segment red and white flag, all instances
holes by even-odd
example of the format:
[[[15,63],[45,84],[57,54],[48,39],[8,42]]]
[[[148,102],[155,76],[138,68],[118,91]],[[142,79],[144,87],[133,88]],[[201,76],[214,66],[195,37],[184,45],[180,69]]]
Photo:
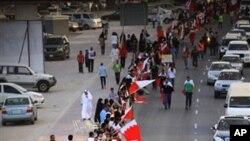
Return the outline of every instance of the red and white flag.
[[[133,107],[132,106],[130,107],[125,110],[125,114],[122,116],[122,120],[132,120],[134,116],[133,111]]]
[[[141,96],[140,97],[137,93],[134,95],[134,99],[135,103],[147,103],[147,101],[145,97]]]
[[[141,141],[141,138],[139,126],[135,120],[135,119],[125,124],[120,130],[123,135],[126,139],[128,141]]]
[[[143,69],[144,71],[144,67],[145,68],[149,58],[147,58],[142,62],[140,62],[137,66],[137,70],[138,68],[139,74]]]
[[[156,80],[144,80],[140,81],[136,81],[132,82],[129,88],[129,94],[132,94],[136,92],[140,89],[141,89],[146,86],[154,82]]]

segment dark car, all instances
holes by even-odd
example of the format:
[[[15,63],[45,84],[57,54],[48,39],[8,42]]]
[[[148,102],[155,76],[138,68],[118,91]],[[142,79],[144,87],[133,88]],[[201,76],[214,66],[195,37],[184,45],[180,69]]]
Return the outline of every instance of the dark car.
[[[120,19],[120,11],[116,11],[110,14],[106,15],[105,15],[101,17],[102,20],[115,21],[119,21]]]
[[[65,60],[65,59],[70,57],[70,46],[68,38],[65,36],[60,36],[52,35],[50,36],[46,39],[44,47],[44,51],[45,59],[59,58],[60,59]]]

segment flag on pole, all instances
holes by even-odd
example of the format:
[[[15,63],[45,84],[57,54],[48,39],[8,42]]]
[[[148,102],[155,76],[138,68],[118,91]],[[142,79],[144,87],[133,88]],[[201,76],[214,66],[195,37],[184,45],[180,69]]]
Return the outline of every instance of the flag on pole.
[[[130,107],[125,110],[125,114],[122,116],[122,120],[132,120],[134,116],[133,111],[133,107],[132,106]]]
[[[129,94],[132,94],[136,92],[140,89],[141,89],[146,86],[154,82],[156,80],[144,80],[140,81],[136,81],[132,82],[129,88]]]
[[[126,139],[128,141],[141,141],[141,138],[139,126],[135,120],[135,119],[125,124],[120,130],[123,135]]]

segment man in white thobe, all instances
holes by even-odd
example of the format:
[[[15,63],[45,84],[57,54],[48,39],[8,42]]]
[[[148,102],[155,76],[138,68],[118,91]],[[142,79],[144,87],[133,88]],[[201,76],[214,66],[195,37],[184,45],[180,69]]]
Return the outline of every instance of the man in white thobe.
[[[92,113],[92,100],[93,98],[91,93],[87,90],[85,90],[81,97],[81,101],[82,109],[81,114],[82,120],[86,120],[86,119],[90,120]]]

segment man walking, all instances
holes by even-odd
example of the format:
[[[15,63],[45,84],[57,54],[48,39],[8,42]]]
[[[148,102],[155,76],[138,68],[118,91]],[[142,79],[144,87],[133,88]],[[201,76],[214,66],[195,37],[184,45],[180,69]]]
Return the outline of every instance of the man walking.
[[[84,92],[81,97],[81,103],[82,109],[81,114],[82,120],[86,120],[86,119],[90,120],[92,113],[92,102],[93,98],[91,93],[87,90],[84,90]]]
[[[99,70],[98,70],[100,78],[101,84],[102,89],[106,88],[106,84],[107,70],[105,66],[104,66],[102,62],[99,67]]]
[[[93,49],[93,47],[91,47],[88,53],[89,53],[89,59],[88,57],[89,61],[89,68],[90,72],[93,72],[94,68],[94,61],[96,54],[96,53]]]
[[[127,51],[126,46],[123,45],[124,44],[126,43],[122,43],[122,47],[120,48],[119,53],[120,59],[120,63],[122,68],[125,68],[125,64],[127,55]]]
[[[78,55],[77,56],[78,65],[79,73],[83,73],[83,67],[84,59],[84,55],[82,54],[82,50],[80,50]]]
[[[187,76],[187,79],[184,83],[184,88],[186,99],[186,104],[185,109],[187,110],[191,108],[192,102],[192,98],[194,86],[194,84],[193,80],[190,79],[190,76]]]
[[[197,68],[198,66],[198,59],[199,53],[196,47],[193,47],[193,49],[191,53],[192,63],[193,67]]]
[[[164,108],[166,109],[170,109],[171,107],[171,96],[173,91],[174,91],[173,87],[171,83],[167,78],[163,85],[163,89],[164,95],[163,100]]]
[[[68,141],[73,141],[73,135],[69,134],[71,135],[68,135]]]
[[[222,13],[220,13],[220,15],[218,17],[218,28],[222,28],[222,23],[223,25],[224,18]]]
[[[113,70],[115,74],[116,84],[119,85],[120,79],[121,65],[120,65],[118,60],[116,60],[113,66]]]

